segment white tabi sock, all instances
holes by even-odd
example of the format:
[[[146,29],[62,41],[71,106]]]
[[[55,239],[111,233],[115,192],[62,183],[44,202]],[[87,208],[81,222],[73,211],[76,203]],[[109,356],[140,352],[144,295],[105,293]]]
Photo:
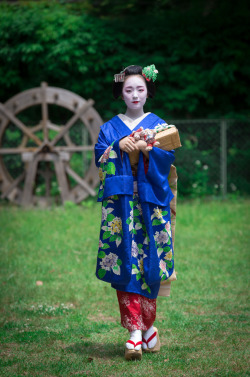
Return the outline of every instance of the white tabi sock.
[[[131,332],[130,333],[130,340],[134,342],[135,344],[141,341],[142,341],[142,334],[141,330],[135,330]],[[130,343],[126,342],[126,348],[129,349],[133,349],[137,350],[137,351],[141,349],[141,344],[134,347],[134,345]]]
[[[144,341],[142,345],[143,349],[149,348],[152,348],[156,345],[157,341],[157,336],[156,336],[152,338],[153,339],[149,341],[147,345]],[[148,340],[155,332],[155,331],[152,325],[148,330],[143,332],[143,337],[147,342]]]

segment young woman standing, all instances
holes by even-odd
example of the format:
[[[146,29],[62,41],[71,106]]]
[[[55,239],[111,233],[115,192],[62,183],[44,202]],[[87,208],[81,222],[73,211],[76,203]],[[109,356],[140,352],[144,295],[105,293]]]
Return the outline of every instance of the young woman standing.
[[[117,293],[121,316],[121,323],[130,333],[130,337],[125,346],[125,356],[127,360],[142,358],[142,349],[146,352],[155,352],[160,350],[160,343],[158,331],[153,325],[156,317],[156,300],[160,286],[160,282],[166,280],[173,274],[174,268],[170,213],[170,205],[173,195],[168,183],[168,178],[170,167],[174,160],[173,151],[168,152],[155,147],[150,152],[146,151],[147,143],[142,140],[136,141],[128,135],[141,127],[151,129],[166,122],[153,113],[144,113],[144,106],[148,97],[153,97],[155,93],[154,82],[158,72],[153,65],[144,68],[134,65],[126,68],[120,73],[116,75],[113,85],[113,94],[115,98],[122,97],[126,105],[126,112],[116,116],[102,126],[95,149],[96,164],[99,169],[100,185],[98,200],[102,202],[102,217],[96,274],[99,279],[110,283]],[[136,149],[140,151],[139,165],[131,167],[128,154]]]

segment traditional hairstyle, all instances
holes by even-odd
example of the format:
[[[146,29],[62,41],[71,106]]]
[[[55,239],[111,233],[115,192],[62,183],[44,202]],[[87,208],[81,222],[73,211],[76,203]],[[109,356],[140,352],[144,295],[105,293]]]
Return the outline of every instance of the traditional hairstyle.
[[[155,86],[153,80],[146,80],[146,79],[142,72],[143,70],[141,66],[136,65],[132,65],[127,67],[121,72],[125,74],[125,78],[131,75],[138,75],[142,76],[146,83],[148,96],[151,98],[153,98],[155,94]],[[122,91],[124,82],[118,82],[114,81],[113,84],[113,95],[115,99],[122,95]]]

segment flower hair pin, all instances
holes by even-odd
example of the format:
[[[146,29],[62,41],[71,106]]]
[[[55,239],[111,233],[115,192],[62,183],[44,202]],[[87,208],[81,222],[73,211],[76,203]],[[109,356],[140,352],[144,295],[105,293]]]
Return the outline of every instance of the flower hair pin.
[[[151,65],[143,68],[142,73],[142,74],[148,82],[149,81],[152,79],[153,83],[156,80],[158,72],[158,70],[156,69],[154,64]]]

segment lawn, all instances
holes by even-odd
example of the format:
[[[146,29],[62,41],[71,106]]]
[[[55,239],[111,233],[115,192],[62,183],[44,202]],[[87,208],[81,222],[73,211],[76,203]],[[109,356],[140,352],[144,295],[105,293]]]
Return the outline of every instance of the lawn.
[[[101,206],[90,201],[86,207],[70,205],[48,209],[23,209],[1,205],[0,210],[0,262],[1,270],[0,285],[1,297],[0,338],[1,365],[0,376],[51,376],[130,377],[229,376],[249,376],[249,292],[248,276],[249,272],[250,226],[249,200],[216,201],[183,202],[178,204],[176,239],[175,244],[175,260],[178,280],[172,284],[170,298],[160,297],[157,301],[157,320],[155,324],[158,328],[162,345],[161,352],[157,354],[144,354],[141,362],[125,362],[124,357],[124,344],[128,337],[127,331],[121,327],[115,291],[108,285],[95,278],[95,270]]]

